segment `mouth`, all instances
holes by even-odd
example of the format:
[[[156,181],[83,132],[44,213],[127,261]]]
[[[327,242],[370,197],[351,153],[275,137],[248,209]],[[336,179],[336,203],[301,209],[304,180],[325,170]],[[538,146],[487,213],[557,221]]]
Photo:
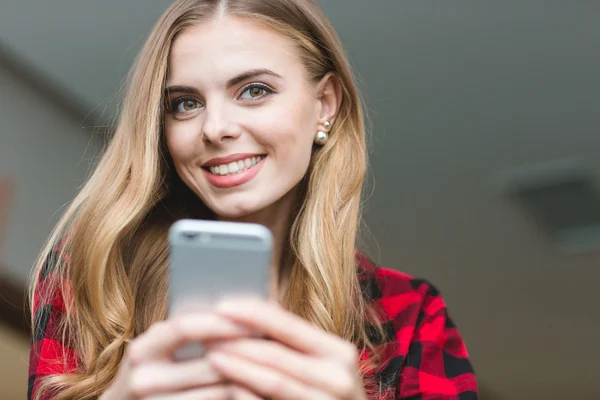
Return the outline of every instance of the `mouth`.
[[[222,164],[216,165],[207,166],[203,167],[206,171],[213,175],[218,176],[230,176],[240,174],[254,167],[267,157],[266,155],[260,155],[244,158],[244,159]]]

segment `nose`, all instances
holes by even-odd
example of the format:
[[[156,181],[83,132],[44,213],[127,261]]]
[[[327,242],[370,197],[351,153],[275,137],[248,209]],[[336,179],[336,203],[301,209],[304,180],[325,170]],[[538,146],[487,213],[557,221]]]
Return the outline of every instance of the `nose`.
[[[206,106],[205,113],[205,119],[202,130],[202,137],[205,142],[217,145],[227,141],[234,140],[240,136],[240,133],[233,122],[230,113],[226,110],[226,105],[214,103]]]

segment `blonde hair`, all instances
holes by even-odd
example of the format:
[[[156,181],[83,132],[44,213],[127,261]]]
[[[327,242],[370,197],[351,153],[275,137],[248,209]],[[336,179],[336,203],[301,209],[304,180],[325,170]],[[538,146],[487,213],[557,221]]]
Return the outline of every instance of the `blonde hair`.
[[[168,227],[179,218],[213,218],[212,212],[180,181],[172,166],[163,135],[164,92],[170,47],[177,35],[187,28],[221,12],[266,24],[292,40],[298,47],[309,78],[316,82],[331,70],[337,75],[343,90],[343,99],[327,145],[314,151],[310,167],[302,183],[289,240],[292,269],[283,303],[286,308],[327,331],[338,335],[375,355],[365,325],[377,317],[361,294],[355,251],[360,216],[361,192],[367,166],[364,124],[360,100],[348,61],[334,27],[313,0],[177,0],[163,15],[155,26],[137,59],[130,75],[120,120],[112,139],[93,174],[60,220],[33,270],[36,276],[41,272],[46,257],[61,240],[60,257],[56,257],[54,284],[45,283],[43,287],[73,294],[66,301],[62,333],[79,357],[77,372],[46,377],[37,390],[38,399],[45,392],[58,393],[55,399],[92,399],[104,392],[115,376],[128,342],[166,315],[167,299]],[[40,295],[36,278],[31,288],[30,299],[32,305],[35,292]],[[41,294],[47,302],[57,293],[47,290]]]

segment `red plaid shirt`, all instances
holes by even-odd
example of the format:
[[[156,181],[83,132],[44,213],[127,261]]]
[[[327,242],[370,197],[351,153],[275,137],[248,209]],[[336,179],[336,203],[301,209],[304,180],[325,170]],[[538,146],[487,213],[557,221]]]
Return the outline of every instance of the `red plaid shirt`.
[[[426,281],[418,280],[400,272],[375,266],[366,257],[359,255],[360,279],[363,290],[368,299],[377,303],[383,315],[383,325],[387,339],[374,344],[385,354],[387,360],[381,368],[373,372],[381,390],[381,394],[377,399],[432,400],[478,400],[476,379],[462,338],[450,317],[445,304],[438,291]],[[36,322],[29,367],[28,399],[32,398],[40,378],[48,375],[69,373],[77,369],[77,355],[62,342],[56,328],[65,311],[63,297],[59,294],[48,304],[40,304],[40,293],[45,290],[44,283],[52,272],[52,254],[40,276],[40,286],[34,302]]]

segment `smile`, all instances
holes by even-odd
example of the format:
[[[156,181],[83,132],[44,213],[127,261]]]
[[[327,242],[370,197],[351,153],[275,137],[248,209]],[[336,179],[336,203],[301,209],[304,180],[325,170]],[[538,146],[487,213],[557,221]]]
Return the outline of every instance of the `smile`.
[[[207,180],[214,187],[223,189],[236,187],[244,184],[252,180],[259,172],[265,163],[266,155],[249,155],[242,158],[238,155],[234,155],[226,158],[213,160],[205,165],[202,169]]]
[[[233,175],[238,174],[250,169],[263,160],[266,156],[262,155],[260,156],[256,156],[250,157],[230,163],[206,167],[211,174],[219,176]]]

